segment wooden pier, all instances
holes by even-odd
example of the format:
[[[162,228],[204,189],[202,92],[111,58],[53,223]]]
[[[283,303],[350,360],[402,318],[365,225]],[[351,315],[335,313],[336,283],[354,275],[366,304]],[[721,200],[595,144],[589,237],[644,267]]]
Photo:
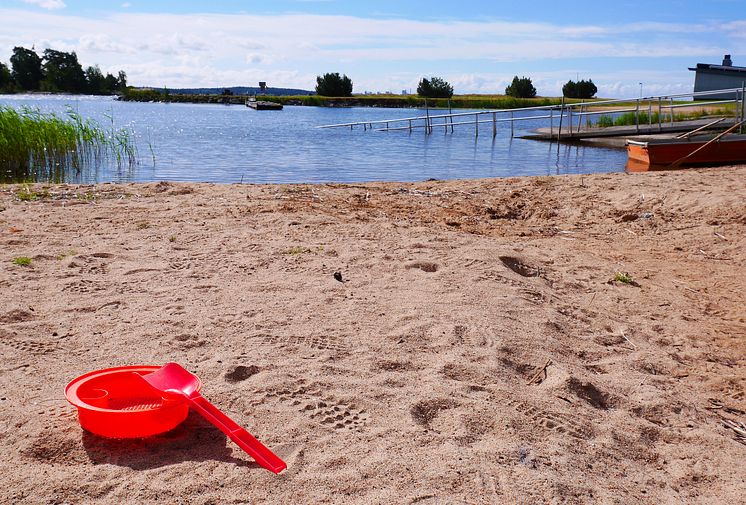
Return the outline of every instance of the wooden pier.
[[[739,88],[680,94],[636,98],[573,103],[546,106],[434,114],[426,108],[425,115],[392,119],[324,125],[317,128],[345,128],[387,132],[423,130],[426,135],[439,131],[452,134],[455,126],[473,126],[476,138],[484,133],[484,127],[491,129],[492,137],[496,137],[499,123],[510,123],[510,136],[515,137],[515,123],[522,121],[545,121],[549,125],[521,137],[547,140],[570,141],[586,138],[611,137],[625,137],[641,135],[684,132],[702,125],[706,122],[688,121],[675,121],[675,113],[678,109],[735,104],[735,123],[746,116],[746,86]],[[603,127],[593,123],[593,116],[613,117],[620,114],[633,114],[636,123],[628,126],[615,126]],[[701,101],[694,103],[675,103],[675,100],[685,101],[691,98],[700,98],[728,92],[736,96],[734,100]]]
[[[635,125],[600,127],[590,127],[584,126],[569,132],[563,132],[562,139],[567,141],[578,140],[644,136],[674,134],[688,132],[701,127],[707,127],[714,130],[730,126],[736,123],[735,118],[726,118],[714,125],[711,118],[694,120],[678,121],[671,123],[658,123]],[[547,127],[541,127],[530,133],[521,135],[521,138],[540,140],[557,140],[557,131]]]

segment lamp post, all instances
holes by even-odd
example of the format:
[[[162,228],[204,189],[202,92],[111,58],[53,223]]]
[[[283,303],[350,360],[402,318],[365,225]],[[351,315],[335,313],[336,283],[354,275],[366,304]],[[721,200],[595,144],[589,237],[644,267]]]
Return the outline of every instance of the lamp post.
[[[643,83],[641,82],[639,83],[640,89],[640,95],[639,95],[641,99],[643,96]]]

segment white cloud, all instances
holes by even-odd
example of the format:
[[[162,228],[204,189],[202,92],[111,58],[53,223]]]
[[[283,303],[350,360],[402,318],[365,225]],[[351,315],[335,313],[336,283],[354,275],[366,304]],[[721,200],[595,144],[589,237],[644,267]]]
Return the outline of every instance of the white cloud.
[[[121,7],[126,9],[131,7],[131,3],[127,2],[121,4]]]
[[[61,0],[23,0],[23,2],[29,4],[36,5],[42,8],[50,10],[61,9],[66,7],[66,4]]]
[[[746,55],[745,19],[719,25],[706,23],[678,24],[655,23],[576,25],[498,21],[423,21],[295,14],[278,15],[220,14],[148,14],[120,11],[99,18],[0,8],[0,19],[6,20],[0,40],[0,60],[7,61],[14,45],[49,47],[67,51],[76,50],[83,65],[99,64],[103,70],[126,70],[131,84],[179,87],[239,85],[266,79],[271,85],[312,89],[317,74],[335,70],[352,76],[356,91],[383,89],[397,90],[414,88],[422,75],[439,75],[453,82],[457,92],[492,93],[502,91],[514,74],[531,76],[542,94],[558,94],[562,82],[574,76],[579,60],[585,68],[600,68],[591,75],[603,94],[630,92],[628,96],[635,96],[640,79],[654,86],[691,86],[691,73],[686,72],[686,63],[653,73],[650,61],[661,62],[673,58],[694,63],[720,57],[726,53]],[[608,71],[612,57],[628,68],[630,73]],[[561,69],[554,73],[541,71],[548,67]],[[572,62],[562,69],[564,60]]]

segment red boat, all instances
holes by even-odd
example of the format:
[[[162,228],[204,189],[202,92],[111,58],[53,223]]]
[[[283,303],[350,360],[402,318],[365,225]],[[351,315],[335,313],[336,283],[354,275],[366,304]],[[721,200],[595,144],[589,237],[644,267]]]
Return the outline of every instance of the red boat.
[[[636,165],[654,165],[659,167],[686,165],[717,165],[746,162],[746,135],[733,134],[717,138],[712,135],[700,135],[687,138],[655,139],[641,141],[627,140],[626,144],[630,163]]]

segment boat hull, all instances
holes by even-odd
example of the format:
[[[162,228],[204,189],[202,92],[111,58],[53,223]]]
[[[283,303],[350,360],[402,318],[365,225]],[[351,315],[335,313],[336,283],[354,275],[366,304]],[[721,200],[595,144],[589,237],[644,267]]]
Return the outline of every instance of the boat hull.
[[[283,105],[278,103],[265,101],[255,101],[251,100],[246,102],[246,106],[252,108],[256,110],[283,110]]]
[[[682,165],[719,165],[733,163],[746,162],[746,135],[736,135],[730,138],[723,138],[707,145],[710,139],[684,140],[686,139],[654,140],[646,142],[628,141],[627,146],[629,160],[639,163],[646,163],[650,165],[670,165],[680,160]]]

